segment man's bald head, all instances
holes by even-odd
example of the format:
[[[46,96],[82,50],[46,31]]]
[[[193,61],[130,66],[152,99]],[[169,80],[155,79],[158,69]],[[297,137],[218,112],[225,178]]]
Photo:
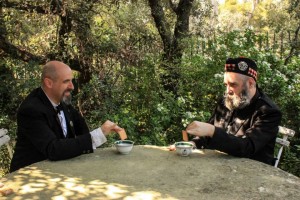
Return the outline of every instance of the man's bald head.
[[[62,62],[58,61],[51,61],[47,63],[46,63],[42,70],[41,80],[42,82],[42,88],[45,93],[50,100],[57,104],[58,104],[63,100],[67,100],[71,99],[71,93],[74,88],[74,86],[72,82],[73,76],[71,68],[67,65]]]
[[[51,61],[47,63],[43,66],[41,78],[42,83],[45,78],[49,78],[53,80],[57,80],[59,72],[62,69],[68,68],[70,67],[62,62],[58,61]]]

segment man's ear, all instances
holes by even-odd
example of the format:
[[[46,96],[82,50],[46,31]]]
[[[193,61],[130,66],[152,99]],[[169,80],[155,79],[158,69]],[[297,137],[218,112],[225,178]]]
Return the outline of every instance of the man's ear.
[[[249,87],[251,88],[255,86],[256,85],[256,81],[251,77],[250,79],[249,77]]]
[[[45,86],[48,88],[52,88],[53,82],[50,78],[45,78],[44,81]]]

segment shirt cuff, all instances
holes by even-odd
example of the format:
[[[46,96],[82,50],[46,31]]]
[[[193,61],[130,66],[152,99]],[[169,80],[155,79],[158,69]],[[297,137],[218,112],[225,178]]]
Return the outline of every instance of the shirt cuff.
[[[102,128],[98,128],[90,132],[92,140],[92,145],[94,150],[95,149],[103,144],[107,141],[107,139],[103,133],[101,129]]]

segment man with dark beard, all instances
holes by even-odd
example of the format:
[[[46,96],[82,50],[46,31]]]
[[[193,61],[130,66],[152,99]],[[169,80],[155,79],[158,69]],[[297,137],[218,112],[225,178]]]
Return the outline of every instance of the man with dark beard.
[[[94,149],[106,142],[106,137],[109,133],[124,130],[116,124],[108,120],[100,127],[90,132],[88,127],[83,117],[71,104],[71,92],[74,88],[72,81],[73,77],[71,68],[67,65],[58,61],[50,61],[43,67],[41,79],[42,86],[34,90],[27,96],[18,109],[17,118],[17,139],[15,149],[10,168],[10,173],[33,163],[48,159],[53,161],[67,159],[87,153],[92,153]]]
[[[197,148],[206,148],[219,150],[234,156],[250,158],[259,161],[272,165],[275,163],[274,154],[274,148],[277,134],[282,115],[278,108],[258,87],[256,82],[257,78],[257,66],[255,62],[248,58],[241,57],[237,58],[231,58],[227,60],[225,66],[224,83],[226,90],[224,97],[218,104],[211,118],[208,123],[195,121],[187,126],[186,131],[190,134],[198,136],[192,140],[195,144]]]

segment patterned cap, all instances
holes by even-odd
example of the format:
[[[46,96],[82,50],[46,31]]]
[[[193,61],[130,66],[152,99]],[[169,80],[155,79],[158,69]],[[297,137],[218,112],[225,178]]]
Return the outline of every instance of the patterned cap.
[[[226,61],[225,68],[225,72],[233,72],[242,74],[254,78],[255,82],[257,79],[257,67],[256,63],[252,60],[248,58],[243,57],[239,57],[237,58],[228,58]]]

